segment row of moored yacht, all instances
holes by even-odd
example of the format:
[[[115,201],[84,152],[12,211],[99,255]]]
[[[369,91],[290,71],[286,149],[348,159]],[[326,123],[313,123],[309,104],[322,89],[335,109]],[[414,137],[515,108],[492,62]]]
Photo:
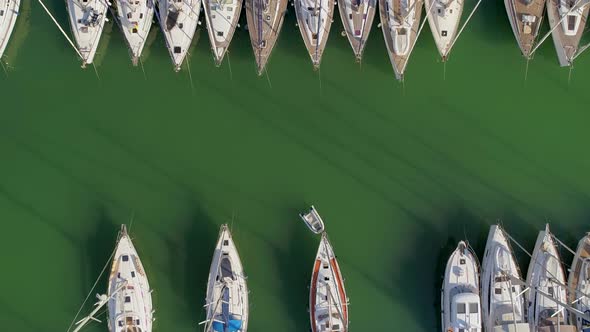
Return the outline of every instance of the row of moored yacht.
[[[122,226],[112,260],[106,295],[98,295],[98,300],[92,312],[86,317],[72,324],[73,331],[77,332],[89,323],[97,320],[96,315],[105,304],[108,309],[108,329],[112,332],[151,332],[154,319],[151,291],[145,270],[124,225]],[[243,267],[230,231],[227,225],[222,225],[214,251],[208,280],[205,309],[206,313],[206,320],[202,322],[205,332],[247,332],[249,317],[249,293]],[[309,213],[299,215],[314,233],[321,234],[321,239],[313,266],[309,299],[311,328],[312,332],[348,332],[348,301],[344,287],[344,281],[332,247],[324,230],[324,224],[313,205]]]
[[[490,228],[482,263],[481,272],[476,254],[465,242],[461,241],[447,263],[441,295],[442,332],[558,332],[590,332],[590,235],[586,235],[578,244],[567,281],[566,274],[558,250],[558,245],[563,245],[549,230],[548,226],[538,235],[525,280],[522,276],[510,244],[511,238],[498,224]]]
[[[288,0],[114,0],[113,5],[107,0],[66,0],[74,42],[84,65],[92,63],[107,17],[107,12],[111,10],[125,37],[134,64],[138,64],[155,14],[165,36],[166,44],[176,70],[180,69],[189,49],[198,24],[202,5],[216,65],[220,65],[229,46],[239,20],[242,7],[245,1],[247,24],[259,74],[262,74],[280,32],[287,6]],[[477,8],[481,0],[477,2],[461,27],[464,0],[379,0],[381,26],[388,52],[396,77],[402,80],[411,53],[426,19],[421,22],[423,7],[426,8],[428,21],[441,57],[445,61],[459,35]],[[579,47],[588,14],[590,0],[504,0],[509,20],[518,43],[524,56],[529,60],[536,49],[539,30],[543,19],[546,3],[549,21],[560,64],[564,66],[571,65],[575,59],[586,47]],[[336,0],[293,0],[299,28],[314,67],[319,67],[333,19]],[[341,0],[338,7],[345,31],[356,58],[360,61],[373,22],[378,0]],[[0,0],[0,58],[3,53],[18,15],[20,0]]]

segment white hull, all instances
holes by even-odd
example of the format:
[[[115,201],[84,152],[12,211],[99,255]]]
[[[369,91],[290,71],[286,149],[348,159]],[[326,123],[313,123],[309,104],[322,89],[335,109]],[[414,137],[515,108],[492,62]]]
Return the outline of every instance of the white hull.
[[[482,332],[481,317],[481,303],[479,287],[479,265],[476,257],[472,250],[465,242],[461,241],[447,262],[441,295],[441,311],[442,330],[443,332],[464,330],[472,332]]]
[[[348,300],[344,286],[344,281],[336,257],[325,233],[323,233],[315,260],[310,287],[310,319],[312,332],[348,332]]]
[[[559,321],[560,331],[565,332],[574,331],[571,326],[567,326],[568,316],[568,311],[564,309],[559,303],[567,303],[565,282],[565,273],[557,250],[556,245],[547,225],[544,231],[539,232],[527,274],[527,283],[533,289],[538,291],[528,291],[528,304],[529,302],[528,315],[529,323],[533,331],[542,331],[543,328],[556,330]],[[548,296],[542,294],[548,294]]]
[[[322,55],[328,38],[333,16],[334,0],[295,0],[295,10],[299,28],[314,67],[318,68],[320,64]]]
[[[426,10],[430,9],[427,13],[428,21],[439,52],[442,58],[446,59],[449,53],[453,43],[457,35],[463,9],[464,1],[462,0],[425,0],[425,6]]]
[[[219,238],[213,256],[209,277],[206,299],[207,318],[204,332],[219,331],[224,331],[247,332],[249,312],[248,295],[248,290],[244,273],[241,261],[227,225],[221,227]]]
[[[152,0],[116,0],[117,12],[117,17],[126,40],[130,51],[133,65],[137,65],[140,58],[148,36],[152,23],[154,12],[154,5]]]
[[[497,225],[491,225],[482,262],[481,285],[482,293],[483,325],[486,331],[494,331],[495,328],[506,332],[511,326],[515,332],[530,332],[529,324],[525,320],[525,312],[523,288],[520,284],[513,283],[511,277],[521,281],[522,277],[515,258],[503,230]]]
[[[590,312],[590,238],[590,234],[587,234],[584,238],[580,240],[572,263],[568,281],[569,297],[569,303],[575,303],[574,307],[578,310],[584,313]],[[590,322],[586,321],[581,317],[576,316],[572,318],[572,323],[575,322],[579,331],[584,331],[590,328]]]
[[[108,286],[108,293],[109,331],[124,331],[125,326],[130,331],[152,332],[153,314],[151,292],[146,274],[140,259],[123,225],[119,238],[116,251],[114,255]]]
[[[6,48],[16,22],[16,20],[19,14],[20,4],[20,0],[0,0],[0,58],[2,57]]]
[[[338,5],[341,19],[348,39],[356,58],[360,61],[363,53],[366,42],[368,39],[371,28],[375,15],[377,0],[341,0]]]
[[[243,0],[203,0],[203,3],[207,26],[207,28],[216,65],[220,66],[223,60],[224,56],[228,49],[238,24],[243,3]]]
[[[199,15],[201,7],[201,0],[159,0],[159,19],[160,25],[165,37],[167,47],[171,57],[175,70],[179,71],[191,45],[198,23]]]
[[[79,52],[82,56],[83,66],[92,63],[103,31],[108,11],[108,7],[107,0],[90,0],[86,1],[80,0],[67,0],[66,2],[69,15],[70,24],[73,36]]]

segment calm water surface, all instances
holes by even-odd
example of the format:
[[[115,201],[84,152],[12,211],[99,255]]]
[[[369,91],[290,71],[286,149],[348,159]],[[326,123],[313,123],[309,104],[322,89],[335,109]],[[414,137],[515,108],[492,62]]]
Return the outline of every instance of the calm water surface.
[[[568,85],[568,70],[559,68],[551,40],[540,48],[524,82],[525,65],[513,37],[501,1],[486,1],[458,43],[446,67],[446,79],[427,25],[409,63],[405,85],[395,82],[379,29],[373,28],[362,66],[356,64],[337,16],[319,74],[313,70],[290,11],[265,77],[258,78],[246,30],[237,32],[228,61],[220,68],[214,67],[205,30],[201,30],[190,60],[193,88],[186,69],[174,74],[160,30],[154,28],[142,69],[132,67],[118,27],[110,27],[103,39],[98,62],[99,81],[91,68],[82,71],[74,54],[35,0],[24,0],[23,10],[7,55],[8,75],[0,75],[0,215],[2,222],[0,292],[0,325],[2,331],[64,331],[111,253],[120,224],[134,220],[131,230],[155,291],[156,331],[195,331],[204,315],[205,284],[219,225],[230,222],[249,278],[251,305],[250,331],[279,330],[287,332],[308,332],[307,296],[310,271],[318,240],[299,221],[296,213],[313,203],[320,210],[341,263],[351,303],[351,331],[434,331],[439,328],[438,293],[443,265],[458,240],[467,237],[481,256],[489,225],[500,218],[509,231],[531,249],[537,232],[548,219],[557,235],[572,246],[590,227],[590,176],[588,88],[590,84],[590,54],[579,57]],[[52,0],[46,3],[67,28],[64,1]],[[106,325],[94,324],[86,331],[106,331]],[[521,254],[523,271],[528,260]],[[98,292],[107,288],[103,278]]]

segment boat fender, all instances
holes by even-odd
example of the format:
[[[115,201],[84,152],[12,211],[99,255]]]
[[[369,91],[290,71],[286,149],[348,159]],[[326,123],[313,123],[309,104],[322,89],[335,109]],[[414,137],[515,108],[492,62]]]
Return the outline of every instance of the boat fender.
[[[380,23],[376,26],[379,28],[382,28],[382,23]]]

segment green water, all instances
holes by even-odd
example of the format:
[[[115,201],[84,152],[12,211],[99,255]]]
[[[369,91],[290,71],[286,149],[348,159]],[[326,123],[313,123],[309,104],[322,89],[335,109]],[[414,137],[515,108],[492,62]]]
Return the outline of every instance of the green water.
[[[155,331],[196,331],[204,315],[205,284],[219,224],[231,222],[251,289],[251,331],[308,332],[307,302],[309,277],[318,240],[298,220],[297,213],[313,202],[324,218],[343,271],[350,300],[350,331],[434,331],[439,328],[438,293],[443,264],[458,240],[467,237],[481,256],[489,225],[501,218],[509,231],[531,250],[537,232],[548,219],[556,235],[573,246],[590,226],[590,174],[588,92],[590,84],[590,54],[579,57],[568,85],[568,69],[559,69],[551,40],[539,49],[524,82],[525,62],[520,56],[501,1],[485,1],[453,51],[445,76],[427,25],[413,53],[404,86],[394,80],[380,31],[374,26],[361,68],[355,60],[336,17],[320,73],[314,72],[290,12],[268,68],[268,77],[257,77],[247,31],[238,31],[231,47],[230,66],[214,67],[205,30],[201,30],[190,60],[194,89],[185,70],[174,74],[161,33],[156,29],[144,60],[145,78],[140,68],[133,68],[117,26],[104,36],[98,61],[99,82],[91,69],[81,70],[74,54],[36,2],[24,0],[24,10],[8,51],[9,75],[0,75],[0,216],[3,224],[0,245],[0,326],[2,331],[65,331],[112,250],[119,225],[134,220],[131,230],[154,289]],[[64,1],[52,0],[46,4],[67,27]],[[106,331],[106,325],[93,324],[86,331]],[[107,282],[102,279],[98,291],[104,291]],[[521,255],[523,271],[528,261]]]

